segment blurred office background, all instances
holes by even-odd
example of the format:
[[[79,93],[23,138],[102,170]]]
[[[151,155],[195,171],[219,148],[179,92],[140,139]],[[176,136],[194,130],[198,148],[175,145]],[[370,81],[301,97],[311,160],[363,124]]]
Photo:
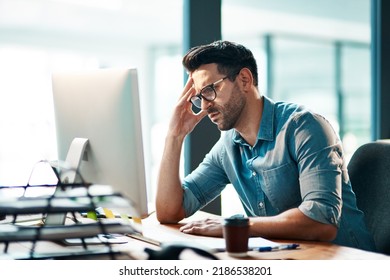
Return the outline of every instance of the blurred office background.
[[[51,75],[52,71],[65,70],[136,66],[139,72],[146,161],[149,184],[149,195],[153,200],[156,174],[164,142],[164,135],[171,112],[183,86],[183,70],[181,63],[183,48],[183,0],[0,0],[0,185],[10,185],[25,184],[35,163],[43,159],[57,159],[54,117],[51,95]],[[250,48],[258,60],[260,91],[274,99],[301,103],[326,116],[340,133],[348,157],[360,145],[371,140],[371,111],[370,0],[222,0],[221,13],[222,39],[239,42]],[[231,206],[226,208],[222,198],[223,215],[240,210],[231,207],[232,197],[229,188],[224,195]]]

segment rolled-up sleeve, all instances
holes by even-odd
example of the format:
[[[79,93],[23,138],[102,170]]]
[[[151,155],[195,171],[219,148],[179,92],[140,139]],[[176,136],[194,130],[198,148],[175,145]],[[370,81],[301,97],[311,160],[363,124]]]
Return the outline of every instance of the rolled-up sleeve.
[[[189,217],[202,207],[202,205],[189,188],[183,185],[182,187],[184,192],[183,199],[183,205],[185,212],[186,217]]]
[[[344,162],[342,154],[342,147],[337,135],[329,123],[321,116],[313,114],[307,114],[296,120],[296,124],[293,141],[295,146],[296,154],[300,176],[299,175],[300,188],[302,199],[299,209],[307,216],[319,222],[339,226],[341,216],[342,202],[341,196],[342,188],[342,174],[344,167]]]
[[[299,207],[300,210],[307,216],[319,222],[339,226],[341,214],[342,201],[341,200],[341,171],[339,171],[336,169],[320,170],[315,170],[300,177],[300,184],[302,199],[303,200]]]

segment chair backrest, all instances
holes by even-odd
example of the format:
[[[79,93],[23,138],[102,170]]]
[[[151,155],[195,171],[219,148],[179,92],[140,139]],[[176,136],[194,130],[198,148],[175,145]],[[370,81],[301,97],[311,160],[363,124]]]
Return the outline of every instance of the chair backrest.
[[[390,141],[375,141],[363,145],[356,150],[351,159],[348,165],[348,171],[353,189],[356,195],[358,207],[364,212],[367,226],[374,238],[378,252],[390,254]]]

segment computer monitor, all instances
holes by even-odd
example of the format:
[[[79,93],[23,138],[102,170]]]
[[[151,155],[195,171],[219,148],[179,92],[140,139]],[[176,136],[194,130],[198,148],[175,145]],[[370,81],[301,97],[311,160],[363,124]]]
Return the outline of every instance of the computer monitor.
[[[110,185],[115,191],[119,192],[133,202],[134,208],[128,216],[143,218],[148,215],[148,206],[141,119],[137,69],[98,69],[85,71],[54,73],[52,77],[52,84],[58,152],[58,160],[65,161],[72,168],[77,168],[79,173],[86,182],[101,185]],[[64,172],[61,181],[74,182],[74,173]]]

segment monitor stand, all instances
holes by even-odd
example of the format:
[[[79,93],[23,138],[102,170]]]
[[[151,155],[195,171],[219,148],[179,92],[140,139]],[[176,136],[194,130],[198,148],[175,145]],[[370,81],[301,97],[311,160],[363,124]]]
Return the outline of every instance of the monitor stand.
[[[60,183],[71,184],[75,182],[81,161],[84,155],[85,150],[88,144],[89,140],[85,138],[74,138],[69,148],[65,162],[67,170],[64,172],[60,172]],[[45,221],[45,225],[65,225],[66,213],[61,213],[59,214],[47,214]],[[57,188],[55,192],[61,192],[61,188]]]
[[[85,154],[85,150],[89,142],[89,140],[85,138],[74,138],[71,144],[66,157],[65,164],[67,169],[59,173],[60,177],[60,183],[69,184],[75,183],[78,173],[79,168],[82,160]],[[99,234],[98,236],[89,238],[79,239],[80,238],[72,239],[66,239],[61,242],[65,245],[84,245],[107,244],[120,244],[128,242],[123,235]],[[64,225],[65,223],[67,213],[63,213],[57,214],[47,214],[44,224],[47,225]],[[57,188],[55,192],[61,192],[61,188]]]

